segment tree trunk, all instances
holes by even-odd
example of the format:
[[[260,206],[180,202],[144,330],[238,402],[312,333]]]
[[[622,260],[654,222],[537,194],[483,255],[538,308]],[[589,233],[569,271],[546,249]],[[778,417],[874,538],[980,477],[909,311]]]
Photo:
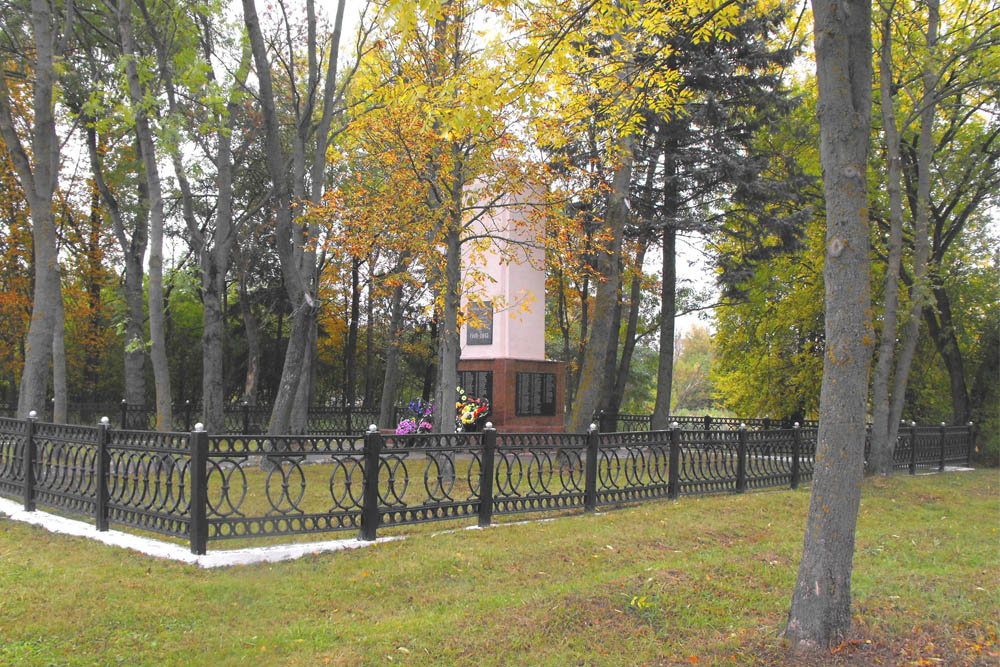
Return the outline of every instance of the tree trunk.
[[[605,368],[610,336],[618,334],[611,329],[614,325],[613,315],[618,299],[620,278],[618,269],[625,223],[628,217],[627,201],[633,161],[633,136],[628,136],[622,140],[621,164],[616,168],[612,183],[612,191],[607,205],[606,224],[610,237],[607,246],[598,252],[598,273],[602,280],[598,285],[594,303],[590,336],[587,341],[581,366],[576,397],[567,428],[574,433],[586,431],[599,404],[602,374]]]
[[[667,223],[663,230],[661,305],[661,318],[659,336],[659,353],[657,375],[657,391],[651,423],[651,430],[665,430],[669,427],[668,423],[670,411],[673,375],[675,322],[676,302],[676,229]]]
[[[455,413],[458,380],[457,363],[460,352],[460,336],[458,326],[458,315],[460,307],[461,263],[461,228],[456,200],[454,209],[448,213],[452,216],[446,238],[446,252],[443,320],[440,326],[438,342],[438,379],[435,402],[439,406],[435,418],[437,431],[443,433],[454,433],[456,428]],[[456,198],[461,196],[461,188],[455,193]]]
[[[32,229],[35,271],[32,312],[25,348],[17,414],[23,420],[31,410],[44,414],[53,341],[57,300],[61,299],[56,238],[52,201],[58,178],[60,146],[56,132],[53,96],[56,80],[55,61],[59,56],[55,23],[50,4],[44,0],[32,0],[30,18],[34,48],[35,62],[30,65],[34,74],[32,108],[33,114],[30,160],[16,132],[5,73],[0,72],[0,132],[29,204]],[[71,20],[71,12],[67,12],[67,21]]]
[[[421,399],[424,403],[430,401],[433,388],[434,381],[437,376],[437,364],[434,357],[432,357],[426,367],[423,376]],[[438,314],[436,310],[429,326],[429,346],[436,351],[438,344]]]
[[[247,342],[247,358],[246,375],[244,385],[243,400],[251,405],[257,405],[261,353],[260,332],[260,326],[252,306],[246,284],[245,273],[241,273],[239,281],[239,289],[240,305]]]
[[[891,7],[884,9],[886,13],[882,23],[882,46],[880,52],[880,85],[881,111],[885,136],[887,164],[887,190],[889,197],[889,223],[888,256],[884,286],[884,312],[876,365],[872,383],[872,403],[873,413],[870,454],[868,463],[871,473],[888,476],[892,471],[892,455],[894,439],[890,440],[892,429],[890,429],[891,409],[889,393],[897,331],[899,269],[902,255],[902,233],[903,219],[901,177],[901,152],[892,92],[892,26]]]
[[[913,281],[910,287],[910,308],[908,318],[903,328],[899,357],[897,361],[893,385],[889,430],[890,443],[894,441],[902,415],[909,372],[919,339],[920,320],[923,312],[932,299],[927,277],[930,254],[930,212],[931,166],[934,151],[933,124],[936,108],[935,89],[938,82],[931,66],[936,43],[939,18],[937,0],[926,0],[928,15],[926,42],[927,52],[922,74],[923,92],[921,100],[919,145],[917,149],[917,200],[913,236],[914,253],[913,266]]]
[[[607,349],[604,364],[604,368],[601,374],[601,385],[597,411],[609,413],[615,412],[613,396],[617,377],[618,354],[623,305],[622,301],[621,278],[623,272],[621,259],[619,256],[617,271],[619,278],[618,290],[616,295],[614,308],[611,316],[612,320],[610,327],[611,332],[607,342]]]
[[[365,361],[363,406],[370,410],[374,403],[375,388],[374,335],[374,309],[373,296],[374,280],[370,270],[369,273],[366,306]]]
[[[823,175],[827,222],[824,270],[826,348],[820,398],[820,416],[815,469],[802,554],[785,633],[794,652],[819,652],[844,639],[851,629],[851,582],[856,522],[861,493],[868,371],[872,350],[870,311],[870,250],[866,172],[868,152],[872,78],[870,4],[859,0],[813,0],[818,87],[817,113],[820,126],[820,153]]]
[[[351,298],[347,344],[344,351],[345,361],[344,402],[349,407],[354,407],[356,396],[357,372],[357,345],[360,310],[360,277],[359,272],[361,260],[357,258],[351,258]]]
[[[162,250],[164,225],[164,209],[161,186],[152,133],[144,107],[145,101],[145,91],[140,81],[136,60],[137,56],[133,33],[131,13],[132,7],[130,0],[119,0],[119,27],[125,61],[129,95],[135,118],[135,125],[149,197],[147,204],[149,215],[149,256],[148,261],[150,354],[153,368],[156,399],[156,430],[168,430],[172,428],[172,402],[169,369],[166,348]]]
[[[639,312],[642,295],[642,267],[648,246],[648,239],[644,235],[640,243],[636,258],[636,272],[632,279],[630,288],[629,311],[620,363],[617,370],[615,384],[608,404],[610,412],[616,413],[620,411],[629,375],[631,362],[636,344]]]
[[[950,299],[943,287],[935,286],[932,292],[935,298],[936,309],[925,309],[924,318],[930,335],[949,375],[949,386],[953,415],[953,423],[959,425],[967,423],[971,416],[969,396],[966,386],[964,363],[955,333],[951,309]]]
[[[126,305],[126,316],[124,350],[125,401],[130,405],[146,405],[144,324],[145,320],[142,263],[147,243],[147,212],[141,210],[136,212],[131,237],[126,234],[124,219],[117,200],[105,181],[103,163],[98,151],[96,130],[89,126],[86,133],[92,173],[95,184],[110,218],[114,232],[123,255],[125,265],[124,280],[124,289]],[[145,201],[147,190],[144,180],[140,179],[137,185],[140,201]]]
[[[301,375],[293,404],[291,408],[290,425],[289,432],[298,434],[308,432],[308,412],[313,400],[313,390],[315,381],[316,357],[316,350],[318,327],[317,319],[314,313],[309,326],[307,346],[303,357]]]
[[[400,375],[400,351],[403,317],[403,285],[400,283],[395,285],[392,296],[390,321],[386,341],[386,360],[378,423],[381,428],[394,428],[394,408]]]
[[[55,310],[55,320],[53,330],[52,355],[53,379],[53,423],[67,423],[68,402],[67,375],[67,365],[65,341],[65,322],[64,305],[60,289],[59,297],[56,301]]]

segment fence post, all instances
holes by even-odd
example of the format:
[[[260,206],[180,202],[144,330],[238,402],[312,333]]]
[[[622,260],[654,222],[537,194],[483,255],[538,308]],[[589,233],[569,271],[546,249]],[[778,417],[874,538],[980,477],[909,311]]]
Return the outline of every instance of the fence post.
[[[479,502],[478,527],[488,527],[492,522],[493,504],[494,463],[497,433],[491,422],[487,422],[484,428],[481,442],[482,448],[480,465]]]
[[[128,408],[127,399],[123,398],[121,402],[120,419],[120,428],[124,430],[128,429],[127,421],[128,413]]]
[[[27,426],[27,436],[25,441],[22,476],[24,481],[23,498],[24,511],[35,511],[36,507],[35,500],[35,461],[37,457],[37,449],[34,437],[37,412],[33,410],[28,413]]]
[[[243,401],[242,408],[242,435],[249,435],[249,406],[247,401]]]
[[[712,421],[712,417],[709,413],[704,416],[704,430],[707,432],[711,430]]]
[[[943,472],[945,468],[946,427],[945,421],[940,423],[939,442],[939,472]]]
[[[800,482],[800,466],[801,444],[801,434],[799,421],[793,424],[793,440],[792,451],[791,474],[791,489],[798,489]]]
[[[597,494],[599,447],[599,429],[597,424],[591,423],[588,430],[586,447],[587,453],[585,472],[585,483],[584,506],[586,512],[592,512],[596,510],[597,502]]]
[[[968,425],[967,463],[967,467],[972,467],[972,462],[974,450],[975,438],[975,426],[973,422],[969,420]]]
[[[197,423],[189,436],[190,449],[191,481],[190,508],[190,525],[189,532],[191,553],[198,555],[204,555],[207,550],[208,527],[207,522],[207,479],[208,435],[202,423]]]
[[[916,468],[917,448],[917,429],[916,422],[911,420],[910,425],[910,434],[911,446],[910,450],[909,473],[911,475],[915,475]]]
[[[769,416],[765,416],[763,419],[763,430],[768,431],[766,430],[770,430],[771,426],[771,420]]]
[[[103,532],[108,530],[108,514],[107,510],[108,496],[107,482],[110,460],[108,449],[110,420],[105,416],[100,419],[96,466],[95,522],[97,530]]]
[[[185,400],[184,421],[184,431],[191,431],[191,400]]]
[[[744,493],[746,489],[746,468],[747,446],[747,427],[745,423],[741,423],[739,428],[738,443],[738,455],[737,470],[736,493]]]
[[[668,498],[675,501],[679,495],[679,470],[680,448],[680,432],[679,423],[675,421],[671,423],[671,434],[669,454],[668,487]],[[706,414],[706,427],[710,425],[710,417]]]
[[[364,457],[365,463],[363,483],[363,493],[361,523],[359,539],[367,541],[375,541],[380,518],[378,505],[379,497],[378,491],[380,466],[380,455],[382,443],[382,437],[378,431],[377,427],[373,423],[365,435],[364,440]]]

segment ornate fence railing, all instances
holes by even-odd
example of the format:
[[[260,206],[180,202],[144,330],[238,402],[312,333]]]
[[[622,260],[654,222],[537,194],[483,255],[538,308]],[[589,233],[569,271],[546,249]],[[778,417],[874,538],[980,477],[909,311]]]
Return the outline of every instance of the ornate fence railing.
[[[735,430],[742,425],[751,430],[768,430],[774,428],[791,428],[795,420],[789,419],[718,417],[708,414],[701,416],[667,416],[668,423],[676,422],[684,428],[708,430]],[[602,432],[610,432],[651,430],[653,417],[648,414],[629,414],[600,411],[594,415],[594,421]],[[817,426],[818,422],[814,420],[799,420],[800,425],[804,427]]]
[[[372,430],[362,436],[318,434],[295,436],[210,435],[202,430],[174,433],[113,429],[107,419],[97,427],[57,425],[38,421],[0,418],[0,494],[20,501],[29,512],[39,505],[93,517],[99,531],[118,524],[188,540],[194,553],[205,553],[208,542],[358,530],[362,539],[374,540],[379,528],[435,521],[475,518],[480,525],[489,525],[495,515],[596,508],[661,498],[797,486],[813,477],[817,427],[719,430],[676,425],[671,430],[556,434],[501,433],[489,428],[480,433],[387,435]],[[893,453],[893,468],[914,473],[918,467],[944,468],[951,463],[969,464],[974,450],[974,429],[969,426],[915,426],[902,426]]]

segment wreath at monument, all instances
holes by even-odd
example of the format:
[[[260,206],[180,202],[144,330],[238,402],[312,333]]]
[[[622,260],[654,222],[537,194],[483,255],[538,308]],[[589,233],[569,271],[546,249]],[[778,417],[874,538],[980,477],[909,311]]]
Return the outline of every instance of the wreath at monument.
[[[458,399],[456,403],[456,425],[458,429],[466,432],[481,430],[490,410],[489,400],[484,397],[469,397],[462,387],[457,387]]]

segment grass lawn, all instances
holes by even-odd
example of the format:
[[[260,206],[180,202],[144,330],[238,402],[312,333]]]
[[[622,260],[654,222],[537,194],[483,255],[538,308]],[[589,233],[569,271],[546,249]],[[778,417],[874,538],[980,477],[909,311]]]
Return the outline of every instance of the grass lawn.
[[[209,570],[159,560],[0,519],[0,664],[368,664],[578,664],[779,663],[787,660],[778,632],[788,608],[801,546],[809,490],[785,490],[656,502],[590,515],[436,535],[430,530],[399,530],[411,539],[277,564]],[[867,480],[864,488],[854,565],[854,637],[825,656],[831,664],[998,664],[997,626],[1000,613],[1000,496],[996,469],[977,472]]]

